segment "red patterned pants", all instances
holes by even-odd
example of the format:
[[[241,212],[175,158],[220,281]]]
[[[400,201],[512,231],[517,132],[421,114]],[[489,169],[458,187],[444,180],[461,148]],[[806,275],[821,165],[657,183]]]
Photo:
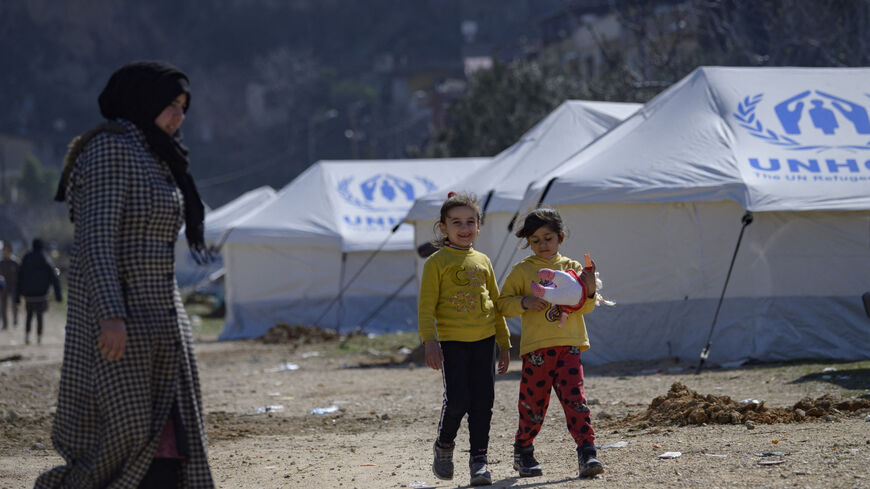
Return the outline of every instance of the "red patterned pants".
[[[555,390],[564,410],[568,428],[579,449],[594,445],[594,432],[590,423],[590,411],[586,404],[583,380],[583,373],[579,348],[575,346],[558,346],[539,349],[524,355],[522,368],[523,372],[520,387],[518,407],[519,413],[519,425],[515,438],[515,446],[528,447],[540,431],[549,405],[551,387]]]

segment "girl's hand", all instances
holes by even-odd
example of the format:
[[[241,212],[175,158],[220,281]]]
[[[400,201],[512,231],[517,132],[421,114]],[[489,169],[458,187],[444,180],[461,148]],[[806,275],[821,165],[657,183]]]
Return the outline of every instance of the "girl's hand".
[[[544,311],[550,307],[550,304],[546,301],[540,298],[533,296],[525,296],[521,299],[523,304],[527,310],[539,312]]]
[[[587,266],[583,268],[580,277],[586,287],[587,297],[593,297],[597,291],[596,276],[595,277],[596,267],[594,262],[590,259]]]
[[[503,375],[507,372],[510,362],[510,350],[503,350],[505,351],[500,351],[499,356],[498,367],[497,371],[498,375]]]
[[[124,353],[126,345],[126,331],[124,319],[119,318],[108,318],[100,321],[101,333],[97,346],[102,356],[111,361],[116,361],[120,360]]]
[[[438,371],[442,368],[443,360],[443,355],[439,343],[433,340],[431,340],[424,343],[425,351],[425,358],[427,366]]]

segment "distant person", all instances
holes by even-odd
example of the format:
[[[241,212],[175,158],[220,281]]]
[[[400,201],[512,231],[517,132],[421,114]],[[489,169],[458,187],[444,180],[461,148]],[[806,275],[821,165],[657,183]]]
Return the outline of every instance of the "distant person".
[[[188,244],[193,253],[204,253],[203,224],[204,209],[189,169],[188,154],[179,130],[191,101],[188,77],[172,65],[154,60],[125,65],[113,74],[99,97],[100,112],[108,121],[74,139],[66,156],[56,199],[67,201],[75,232],[71,255],[66,336],[56,412],[51,441],[66,463],[44,473],[36,480],[36,488],[214,488],[208,461],[200,386],[189,321],[181,301],[174,275],[174,247],[181,225],[185,225]]]
[[[15,304],[23,297],[25,303],[26,312],[25,329],[25,344],[30,344],[30,336],[32,320],[36,319],[37,343],[41,344],[43,332],[44,320],[43,315],[47,311],[48,301],[46,297],[50,288],[54,288],[55,297],[58,302],[62,302],[61,286],[55,266],[45,254],[42,240],[37,238],[32,241],[32,249],[24,255],[19,270],[19,274],[15,291]]]
[[[441,207],[438,225],[442,237],[439,241],[440,249],[428,257],[424,265],[419,296],[418,319],[419,334],[424,345],[426,364],[433,369],[441,370],[445,392],[434,450],[433,473],[441,480],[452,480],[454,471],[453,456],[456,435],[463,417],[467,414],[470,446],[470,485],[490,485],[492,481],[487,457],[494,393],[496,343],[499,351],[498,372],[501,376],[507,371],[510,360],[510,337],[504,318],[498,312],[495,305],[499,293],[491,263],[487,256],[473,249],[473,243],[479,233],[480,211],[478,204],[470,195],[451,193]]]
[[[518,403],[519,421],[514,442],[514,467],[521,477],[540,476],[543,471],[534,454],[534,440],[540,432],[548,409],[551,389],[555,391],[564,411],[568,429],[576,445],[580,478],[586,478],[601,474],[605,469],[597,457],[594,431],[590,422],[590,410],[586,403],[581,355],[590,345],[583,316],[591,312],[600,298],[597,294],[596,267],[590,258],[588,267],[561,255],[558,248],[565,238],[563,220],[556,210],[543,208],[534,210],[526,216],[515,236],[525,239],[533,253],[515,265],[506,279],[498,303],[499,310],[506,317],[522,316],[522,334],[520,352],[523,363]],[[563,311],[561,307],[549,303],[533,294],[532,283],[539,281],[539,272],[543,269],[580,271],[579,278],[584,293],[579,302],[571,307],[574,312],[564,317],[564,327],[558,327]]]
[[[2,249],[2,260],[0,260],[0,276],[4,278],[5,285],[0,292],[0,309],[2,309],[2,330],[8,329],[9,323],[9,319],[8,308],[11,302],[12,316],[12,325],[17,327],[18,319],[18,304],[14,300],[19,271],[19,262],[12,252],[12,247],[10,243],[4,241]]]

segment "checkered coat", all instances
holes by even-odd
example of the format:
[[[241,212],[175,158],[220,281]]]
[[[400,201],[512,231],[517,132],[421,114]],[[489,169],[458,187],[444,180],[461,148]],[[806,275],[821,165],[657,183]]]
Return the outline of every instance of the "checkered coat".
[[[136,488],[150,465],[173,402],[177,403],[182,427],[176,431],[189,456],[184,464],[182,488],[210,488],[214,486],[208,463],[199,380],[189,323],[174,279],[174,247],[183,219],[183,198],[166,165],[150,154],[142,131],[123,119],[124,133],[99,132],[82,146],[71,171],[67,188],[67,199],[75,231],[70,267],[67,324],[57,408],[52,431],[52,443],[66,463],[44,473],[36,480],[36,488]],[[104,360],[97,348],[101,318],[125,318],[127,334],[126,350],[120,362]]]

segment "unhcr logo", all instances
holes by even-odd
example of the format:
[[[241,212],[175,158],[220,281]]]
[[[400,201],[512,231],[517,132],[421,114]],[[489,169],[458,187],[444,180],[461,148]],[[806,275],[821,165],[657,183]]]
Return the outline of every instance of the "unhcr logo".
[[[862,150],[870,150],[870,117],[867,109],[862,103],[821,90],[806,90],[775,103],[767,114],[762,114],[763,93],[747,96],[738,103],[737,110],[732,114],[739,126],[743,128],[752,136],[768,144],[789,150],[798,151],[814,150],[818,152],[835,149],[846,150],[853,153]]]
[[[418,196],[438,188],[435,184],[426,178],[417,176],[412,181],[393,175],[384,173],[375,175],[356,183],[356,177],[348,177],[340,181],[337,189],[340,196],[349,203],[357,207],[371,211],[406,211]]]

